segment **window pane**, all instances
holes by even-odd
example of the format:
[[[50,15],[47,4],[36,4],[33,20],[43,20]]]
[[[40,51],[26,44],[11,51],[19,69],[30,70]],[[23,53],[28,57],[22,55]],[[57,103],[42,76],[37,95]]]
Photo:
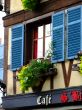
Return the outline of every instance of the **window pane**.
[[[37,58],[42,58],[43,56],[43,39],[39,39],[38,41],[38,45],[37,49],[38,47],[37,54]]]
[[[0,79],[3,80],[3,68],[0,68]]]
[[[45,27],[45,36],[50,36],[50,32],[51,30],[50,31],[50,27],[51,29],[50,24],[47,24]]]
[[[38,28],[35,28],[34,31],[34,37],[33,35],[34,39],[38,39]]]
[[[45,56],[47,56],[50,50],[51,44],[51,35],[50,37],[46,37],[45,40]]]
[[[38,38],[42,38],[43,36],[43,26],[39,26],[41,27],[38,27]]]
[[[37,57],[37,41],[38,40],[34,41],[33,50],[33,59],[36,59]]]

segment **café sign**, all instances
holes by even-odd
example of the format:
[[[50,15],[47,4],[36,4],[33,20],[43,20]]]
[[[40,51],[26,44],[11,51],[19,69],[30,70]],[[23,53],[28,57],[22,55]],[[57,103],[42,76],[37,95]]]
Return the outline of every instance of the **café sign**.
[[[73,106],[77,105],[75,106],[80,105],[82,105],[82,86],[77,86],[79,87],[73,87],[61,89],[52,90],[43,92],[38,92],[34,93],[24,94],[12,96],[6,96],[2,98],[3,102],[3,108],[9,110],[11,109],[12,110],[12,108],[22,108],[20,107],[24,108],[22,107],[29,108],[44,108],[53,107],[57,108],[55,107],[59,107],[70,106],[68,105],[72,106],[75,105]]]
[[[45,96],[39,96],[37,99],[37,103],[38,105],[45,104],[46,105],[51,104],[51,95],[47,95]]]
[[[59,94],[55,94],[55,91],[54,94],[51,94],[47,95],[49,94],[45,95],[41,96],[41,95],[37,97],[37,104],[40,105],[48,105],[54,103],[55,104],[59,103],[63,104],[64,103],[73,102],[82,101],[82,91],[80,90],[81,91],[77,90],[72,90],[68,91],[63,91]]]

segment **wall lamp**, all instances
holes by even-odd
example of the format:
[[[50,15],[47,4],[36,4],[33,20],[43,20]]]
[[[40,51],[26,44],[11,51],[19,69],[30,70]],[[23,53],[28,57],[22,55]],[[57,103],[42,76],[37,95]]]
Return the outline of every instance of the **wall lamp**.
[[[3,94],[4,96],[5,94],[4,88],[5,89],[6,88],[6,84],[0,79],[0,90]]]
[[[1,12],[3,8],[2,1],[3,0],[0,0],[0,10]]]
[[[0,6],[0,11],[2,11],[3,7],[1,3]]]

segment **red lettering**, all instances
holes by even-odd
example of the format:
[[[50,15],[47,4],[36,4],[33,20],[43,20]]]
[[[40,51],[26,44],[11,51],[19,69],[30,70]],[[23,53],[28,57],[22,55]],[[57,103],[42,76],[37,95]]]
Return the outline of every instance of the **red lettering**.
[[[80,95],[79,91],[73,90],[71,93],[72,99],[73,101],[77,101],[80,100]]]
[[[68,101],[68,97],[66,92],[65,92],[61,94],[60,99],[62,103],[66,103]]]

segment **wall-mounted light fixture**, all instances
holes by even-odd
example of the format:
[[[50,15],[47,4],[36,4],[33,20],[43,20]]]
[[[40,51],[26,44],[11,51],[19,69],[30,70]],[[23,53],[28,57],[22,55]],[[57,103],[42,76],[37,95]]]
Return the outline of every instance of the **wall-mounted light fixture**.
[[[2,1],[3,0],[0,0],[0,10],[1,12],[3,8]]]
[[[4,91],[6,87],[6,85],[0,78],[0,90],[3,94],[4,95],[5,95],[5,91]]]

